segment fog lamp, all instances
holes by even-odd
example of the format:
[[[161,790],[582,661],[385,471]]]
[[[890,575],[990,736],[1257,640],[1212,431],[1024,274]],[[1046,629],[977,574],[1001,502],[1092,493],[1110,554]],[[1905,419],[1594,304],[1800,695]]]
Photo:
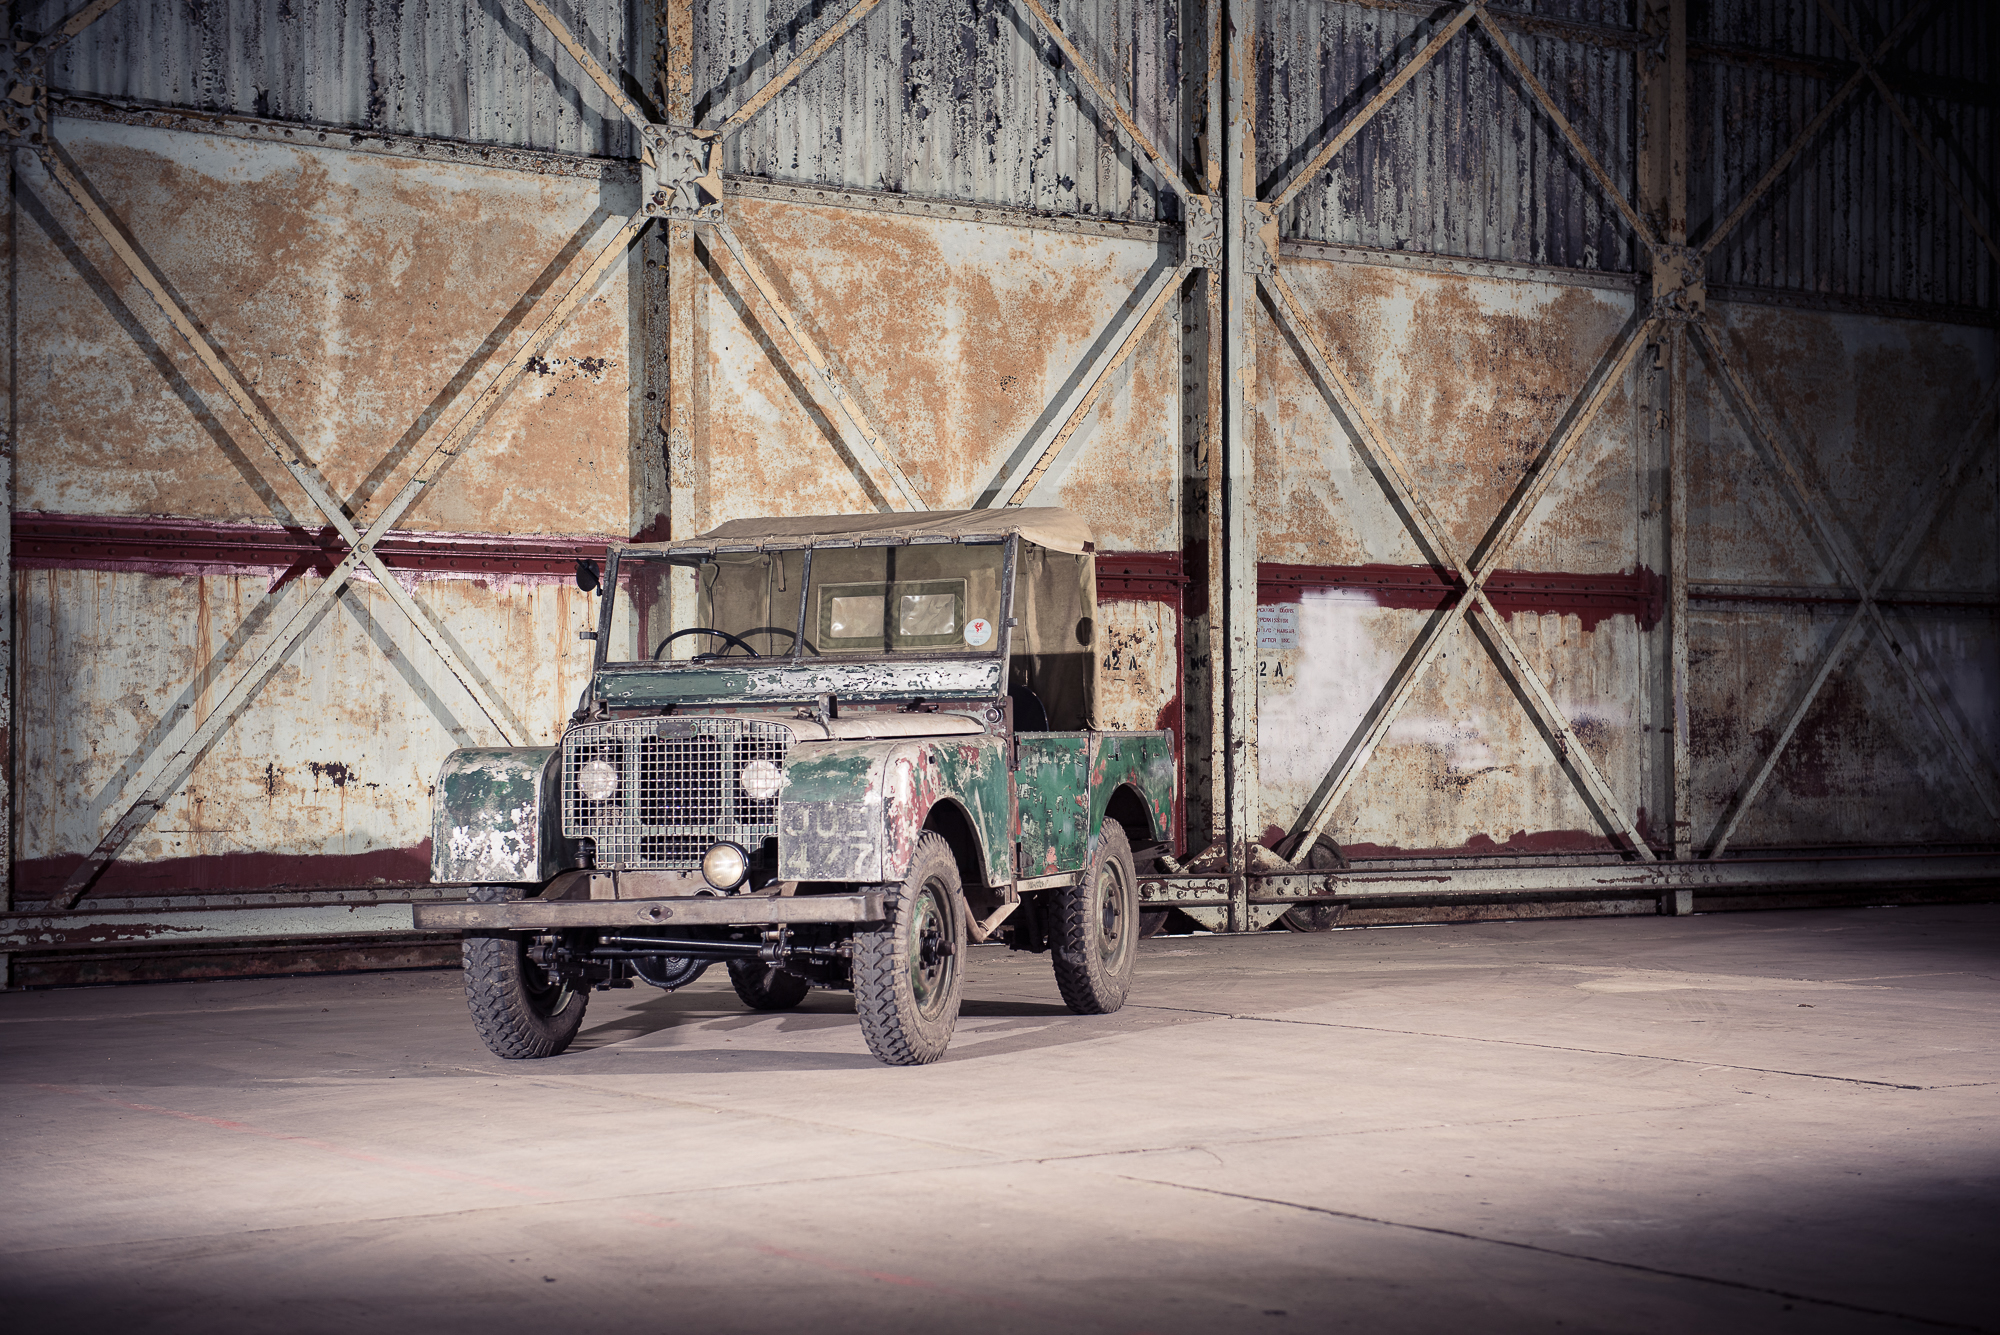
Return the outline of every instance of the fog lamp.
[[[772,761],[760,759],[745,764],[739,772],[739,783],[747,795],[756,800],[768,800],[778,795],[783,783],[783,775],[779,766]]]
[[[617,769],[607,761],[599,759],[586,762],[577,770],[577,787],[584,797],[592,801],[605,801],[617,791],[619,780]]]
[[[702,859],[701,868],[704,879],[718,890],[732,890],[746,879],[748,871],[748,854],[739,846],[726,842],[720,842],[710,847]]]

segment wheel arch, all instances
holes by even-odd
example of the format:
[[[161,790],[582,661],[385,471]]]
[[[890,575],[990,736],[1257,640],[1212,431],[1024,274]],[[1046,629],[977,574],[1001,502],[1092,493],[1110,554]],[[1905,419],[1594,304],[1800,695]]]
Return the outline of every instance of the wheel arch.
[[[984,850],[976,827],[968,811],[955,797],[939,797],[931,806],[926,814],[922,830],[939,834],[951,848],[960,873],[962,887],[969,893],[977,889],[989,889]]]
[[[1154,829],[1152,816],[1147,804],[1135,785],[1129,782],[1121,782],[1111,791],[1099,828],[1101,832],[1103,822],[1116,822],[1125,832],[1128,843],[1135,851],[1147,845],[1159,842],[1165,836]]]

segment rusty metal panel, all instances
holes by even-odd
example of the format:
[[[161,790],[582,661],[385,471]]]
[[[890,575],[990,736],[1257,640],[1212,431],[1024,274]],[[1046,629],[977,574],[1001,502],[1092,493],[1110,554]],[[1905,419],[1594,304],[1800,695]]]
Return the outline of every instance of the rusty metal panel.
[[[1630,271],[1635,259],[1628,230],[1570,154],[1559,133],[1534,108],[1483,34],[1469,28],[1451,41],[1288,207],[1280,223],[1286,239],[1607,271]],[[1342,0],[1261,0],[1258,23],[1264,47],[1258,131],[1259,172],[1267,190],[1288,177],[1450,13],[1442,6],[1429,16]],[[1615,179],[1631,181],[1635,160],[1630,107],[1635,96],[1634,56],[1623,48],[1513,31],[1509,35]],[[1616,26],[1629,22],[1629,6],[1613,2],[1555,6],[1560,16]]]
[[[1285,270],[1389,438],[1408,463],[1420,495],[1463,549],[1475,548],[1633,312],[1631,295],[1603,288],[1448,276],[1385,267],[1293,261]],[[1260,599],[1259,673],[1264,831],[1269,838],[1287,827],[1363,721],[1396,666],[1440,604],[1443,585],[1388,578],[1398,568],[1438,579],[1287,339],[1266,319],[1259,359],[1260,553],[1272,575]],[[1356,856],[1605,851],[1612,848],[1471,624],[1458,629],[1339,810],[1329,832]],[[1641,709],[1642,641],[1658,618],[1645,599],[1621,594],[1593,604],[1580,576],[1596,571],[1642,588],[1649,574],[1639,566],[1642,472],[1631,407],[1619,391],[1502,560],[1505,566],[1557,573],[1565,605],[1543,594],[1507,616],[1510,628],[1601,770],[1646,828],[1648,735]],[[1310,581],[1290,569],[1345,567],[1354,574]]]
[[[1346,351],[1348,373],[1414,471],[1414,481],[1456,543],[1469,550],[1478,543],[1604,352],[1633,313],[1630,294],[1598,288],[1435,275],[1377,266],[1289,261],[1285,270],[1332,346]],[[1285,337],[1267,318],[1261,321],[1259,444],[1261,560],[1302,565],[1424,564],[1422,554]],[[1502,563],[1509,567],[1555,571],[1630,571],[1638,523],[1629,410],[1606,408],[1595,430]]]
[[[123,0],[61,53],[50,75],[57,87],[105,98],[555,151],[626,158],[637,152],[630,126],[519,0],[403,0],[387,5],[357,0],[235,0],[191,5],[181,0]],[[553,7],[601,61],[630,68],[637,54],[637,7],[624,0],[552,0]],[[46,30],[75,8],[64,0],[43,0],[15,18],[30,30]]]
[[[733,201],[737,232],[845,374],[926,508],[974,506],[1033,434],[1052,399],[1114,335],[1113,323],[1127,298],[1162,261],[1157,245],[1141,241],[750,200]],[[706,497],[693,528],[764,514],[863,511],[887,505],[851,462],[831,408],[730,256],[717,248],[705,251],[706,279],[697,294],[704,346],[697,373],[706,377],[694,451],[706,464]],[[1091,519],[1101,547],[1158,550],[1176,545],[1178,387],[1174,330],[1158,329],[1048,472],[1030,504],[1071,504]]]
[[[357,578],[296,657],[279,672],[251,710],[211,748],[189,781],[100,882],[102,895],[188,893],[207,889],[423,883],[429,872],[430,788],[448,751],[487,741],[472,701],[426,658],[427,651],[377,585]],[[272,573],[161,575],[132,571],[31,569],[16,572],[18,750],[29,800],[20,808],[15,874],[21,898],[46,898],[144,779],[130,762],[148,735],[187,726],[226,684],[210,665],[231,637],[269,633],[274,598]],[[590,649],[574,632],[596,618],[591,598],[564,578],[421,578],[414,587],[541,745],[553,743],[590,671]]]
[[[1705,367],[1691,377],[1689,549],[1695,611],[1690,648],[1690,713],[1697,847],[1774,741],[1774,730],[1858,603],[1822,552],[1762,452],[1744,437]],[[1937,460],[1953,449],[1995,373],[1995,333],[1972,327],[1729,305],[1719,312],[1732,347],[1831,516],[1835,532],[1871,573],[1879,570],[1925,502]],[[1735,849],[1989,841],[2000,831],[1970,790],[1876,634],[1865,632],[1828,678],[1731,843]],[[2000,471],[1989,439],[1883,600],[1908,656],[1989,771],[2000,751],[2000,555]]]
[[[1996,299],[1995,259],[1873,85],[1864,86],[1710,260],[1710,283],[1808,293],[1993,309]],[[1703,5],[1691,9],[1690,40],[1710,47],[1710,59],[1692,61],[1688,221],[1696,242],[1728,212],[1850,77],[1855,55],[1817,5]],[[1923,24],[1889,72],[1891,86],[1954,185],[1980,210],[1992,234],[1996,79],[2000,79],[2000,15],[1989,5],[1942,5]],[[1910,10],[1915,0],[1841,10],[1851,32],[1870,49]],[[1767,60],[1753,63],[1744,52],[1766,53]]]
[[[1157,601],[1108,601],[1100,598],[1096,629],[1100,726],[1108,730],[1131,731],[1170,729],[1181,739],[1178,616],[1173,606]]]
[[[447,429],[535,322],[523,292],[542,296],[562,257],[596,243],[637,200],[633,184],[500,171],[62,118],[58,132],[130,232],[339,495],[364,512],[380,507],[417,464],[420,432]],[[301,490],[275,463],[143,292],[27,155],[20,168],[18,374],[20,381],[18,509],[74,514],[163,515],[321,526]],[[627,310],[628,275],[621,265],[501,406],[478,440],[409,517],[408,526],[453,531],[626,534],[646,466],[640,351],[645,325]]]
[[[1764,790],[1746,814],[1730,847],[1742,851],[1849,845],[1881,847],[1986,842],[1995,838],[1994,824],[1962,784],[1936,733],[1920,714],[1872,636],[1835,671],[1780,758]],[[1777,724],[1822,649],[1839,631],[1846,609],[1803,607],[1722,610],[1698,604],[1691,631],[1690,717],[1697,846],[1705,845],[1716,819],[1729,808],[1743,777],[1762,759]],[[2000,650],[1993,614],[1930,617],[1916,624],[1923,653],[1979,735],[1985,755],[1995,755],[1996,655]]]
[[[1793,448],[1805,451],[1811,474],[1853,547],[1871,567],[1893,549],[1931,476],[1921,465],[1955,443],[1995,369],[1996,338],[1990,329],[1730,304],[1717,312],[1733,348]],[[1837,573],[1819,552],[1796,508],[1719,396],[1710,369],[1698,362],[1691,380],[1690,482],[1697,497],[1689,519],[1695,581],[1739,581],[1754,585],[1837,583]],[[1992,590],[2000,583],[1993,534],[1991,482],[1958,488],[1901,589]]]
[[[888,0],[749,123],[727,148],[727,171],[782,181],[851,186],[1076,214],[1145,219],[1161,217],[1168,195],[1078,100],[1074,79],[1038,50],[1050,50],[1015,0]],[[1172,161],[1181,156],[1179,7],[1142,0],[1075,0],[1048,8],[1066,32],[1133,109],[1142,129]],[[717,0],[698,25],[695,81],[713,118],[725,117],[841,16],[844,5],[807,9],[760,0]]]
[[[1328,829],[1352,858],[1607,851],[1612,848],[1494,664],[1493,655],[1471,630],[1463,627],[1443,651]],[[1282,833],[1363,716],[1423,622],[1415,612],[1378,608],[1366,594],[1309,595],[1296,605],[1296,632],[1271,634],[1274,606],[1264,606],[1267,630],[1259,654],[1262,781],[1266,832]],[[1633,794],[1647,742],[1635,715],[1640,631],[1630,618],[1609,618],[1588,629],[1574,613],[1511,616],[1510,626],[1615,789]]]

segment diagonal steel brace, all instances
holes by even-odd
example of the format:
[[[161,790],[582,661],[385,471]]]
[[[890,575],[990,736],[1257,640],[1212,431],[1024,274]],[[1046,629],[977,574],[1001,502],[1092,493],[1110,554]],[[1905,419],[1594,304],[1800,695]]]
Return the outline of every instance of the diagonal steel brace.
[[[885,496],[899,497],[904,508],[915,510],[926,508],[910,480],[882,446],[882,433],[875,427],[856,395],[846,388],[829,359],[800,318],[786,304],[772,281],[727,223],[717,223],[714,228],[727,249],[809,365],[828,397],[832,398],[858,438],[847,442],[859,463],[888,480],[889,487],[878,486]]]
[[[543,0],[523,1],[638,131],[649,168],[657,171],[666,164],[653,161],[668,145],[685,154],[698,154],[703,176],[706,192],[720,198],[720,150],[722,138],[739,130],[786,87],[792,84],[876,7],[880,0],[857,0],[846,13],[714,131],[664,125],[651,121]],[[883,435],[797,313],[784,301],[776,285],[724,220],[718,204],[694,210],[684,221],[711,226],[811,368],[819,387],[831,398],[857,438],[848,440],[849,450],[879,492],[907,510],[923,509],[923,502],[912,483],[883,446]]]
[[[1930,0],[1912,7],[1870,55],[1864,55],[1859,69],[1841,86],[1793,141],[1700,246],[1697,258],[1705,261],[1770,191],[1799,156],[1814,143],[1842,106],[1869,80],[1876,64],[1889,56],[1905,38],[1915,35],[1941,8],[1944,0]]]
[[[1467,0],[1393,76],[1303,164],[1291,176],[1286,183],[1270,194],[1268,204],[1274,210],[1283,210],[1375,116],[1389,101],[1436,57],[1458,32],[1471,22],[1481,7],[1482,0]]]
[[[1005,504],[1011,506],[1024,505],[1070,439],[1095,408],[1112,374],[1130,359],[1166,309],[1178,298],[1181,285],[1193,268],[1185,263],[1162,274],[1148,290],[1137,295],[1145,310],[1110,355],[1101,359],[1085,390],[1068,413],[1059,430],[1052,435],[1024,475]]]
[[[1615,207],[1639,240],[1653,256],[1664,258],[1662,242],[1632,205],[1616,181],[1586,144],[1485,6],[1484,0],[1471,0],[1479,21],[1506,61],[1562,135],[1574,154],[1597,183],[1601,192]]]
[[[1887,107],[1994,259],[2000,262],[2000,247],[1955,182],[1938,161],[1927,140],[1919,132],[1880,72],[1879,63],[1889,48],[1872,56],[1826,0],[1819,0],[1819,7],[1833,25],[1860,63],[1861,69],[1872,82]]]

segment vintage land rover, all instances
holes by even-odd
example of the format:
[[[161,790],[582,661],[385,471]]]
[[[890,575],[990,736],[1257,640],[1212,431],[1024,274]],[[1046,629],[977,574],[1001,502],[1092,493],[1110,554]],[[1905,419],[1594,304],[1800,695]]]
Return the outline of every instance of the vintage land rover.
[[[506,1059],[554,1056],[577,1035],[590,990],[644,983],[673,990],[721,960],[741,1001],[759,1011],[793,1008],[814,988],[851,989],[868,1047],[887,1064],[929,1063],[944,1054],[960,1010],[968,943],[1000,938],[1015,949],[1050,952],[1063,1000],[1081,1014],[1116,1011],[1126,998],[1140,928],[1135,861],[1164,853],[1175,792],[1169,733],[1103,731],[1096,716],[1094,543],[1084,522],[1059,508],[738,520],[691,541],[614,546],[605,571],[583,562],[578,583],[600,592],[592,680],[558,747],[456,750],[435,786],[433,880],[469,886],[468,902],[418,906],[418,927],[464,931],[464,983],[475,1026],[487,1046]]]

